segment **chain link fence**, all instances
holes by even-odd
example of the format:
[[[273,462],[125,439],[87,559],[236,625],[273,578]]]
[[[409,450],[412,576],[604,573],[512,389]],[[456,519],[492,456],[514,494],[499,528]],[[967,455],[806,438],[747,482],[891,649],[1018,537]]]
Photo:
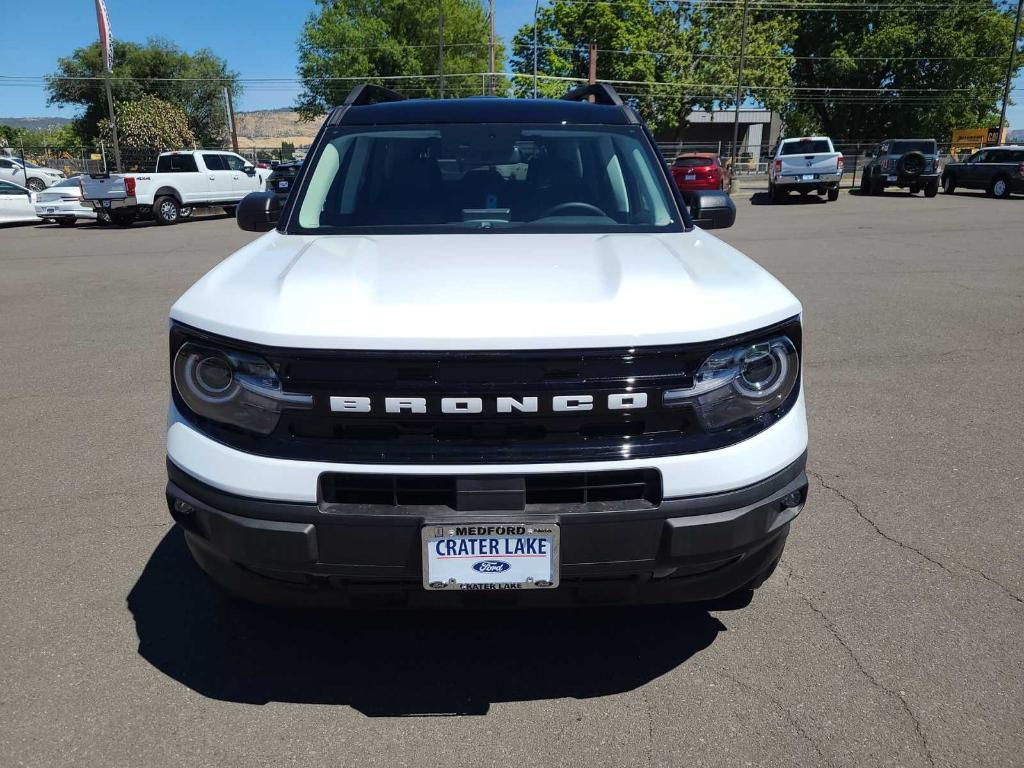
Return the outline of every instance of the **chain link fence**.
[[[92,173],[115,172],[114,155],[110,147],[102,144],[98,146],[68,147],[25,146],[0,148],[0,160],[14,161],[22,167],[27,178],[23,180],[12,178],[12,180],[23,185],[32,177],[32,168],[57,170],[69,177]],[[302,158],[306,150],[288,145],[272,147],[240,147],[239,154],[256,164],[272,165]],[[123,172],[154,172],[159,154],[165,150],[148,147],[122,147],[120,153]],[[196,148],[219,151],[234,151],[230,146]]]
[[[738,180],[745,179],[753,183],[762,178],[767,184],[768,164],[773,156],[774,146],[768,143],[755,146],[741,145],[737,154],[737,162],[733,172],[733,177]],[[859,184],[859,173],[865,163],[866,154],[879,144],[881,140],[873,142],[847,143],[835,144],[835,149],[844,156],[844,172],[841,187],[853,187]],[[679,155],[694,152],[718,154],[724,164],[729,164],[732,156],[732,142],[716,142],[690,143],[684,142],[658,142],[659,150],[670,164]],[[940,166],[955,158],[949,143],[938,143]]]

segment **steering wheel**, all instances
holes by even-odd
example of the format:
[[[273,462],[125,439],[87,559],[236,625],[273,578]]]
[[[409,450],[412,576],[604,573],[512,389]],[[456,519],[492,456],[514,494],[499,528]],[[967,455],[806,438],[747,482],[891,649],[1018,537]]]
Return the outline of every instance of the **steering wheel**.
[[[539,218],[544,218],[555,215],[564,215],[563,212],[574,208],[583,210],[604,217],[608,216],[603,210],[596,206],[585,202],[579,202],[569,201],[554,206],[545,211]]]

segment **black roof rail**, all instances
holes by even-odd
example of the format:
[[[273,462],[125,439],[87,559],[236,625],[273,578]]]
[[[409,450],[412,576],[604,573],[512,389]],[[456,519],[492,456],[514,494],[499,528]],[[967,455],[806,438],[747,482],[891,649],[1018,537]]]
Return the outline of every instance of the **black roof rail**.
[[[602,83],[595,83],[576,86],[560,97],[564,100],[575,101],[583,101],[592,95],[596,104],[624,107],[624,103],[613,87]]]
[[[364,106],[372,104],[405,100],[406,97],[394,91],[379,85],[366,83],[355,86],[350,92],[342,104],[348,106]]]
[[[380,103],[401,101],[406,99],[406,97],[385,87],[369,83],[365,83],[356,86],[350,91],[342,105],[332,110],[327,122],[332,125],[341,123],[344,114],[350,107],[359,106],[366,106]]]

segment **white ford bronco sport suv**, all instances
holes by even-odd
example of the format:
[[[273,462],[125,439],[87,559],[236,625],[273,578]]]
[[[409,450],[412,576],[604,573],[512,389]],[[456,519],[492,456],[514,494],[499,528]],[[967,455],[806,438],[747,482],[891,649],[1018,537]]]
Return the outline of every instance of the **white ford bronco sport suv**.
[[[241,229],[268,232],[218,265],[183,295],[171,309],[169,362],[172,391],[167,438],[168,505],[200,567],[229,592],[263,602],[417,606],[692,601],[748,593],[775,570],[792,521],[805,504],[807,431],[801,380],[801,306],[792,294],[763,269],[701,228],[732,225],[736,209],[725,192],[698,192],[686,209],[649,132],[611,88],[582,85],[559,100],[409,100],[377,86],[359,86],[325,121],[286,201],[272,191],[249,194],[237,209]]]

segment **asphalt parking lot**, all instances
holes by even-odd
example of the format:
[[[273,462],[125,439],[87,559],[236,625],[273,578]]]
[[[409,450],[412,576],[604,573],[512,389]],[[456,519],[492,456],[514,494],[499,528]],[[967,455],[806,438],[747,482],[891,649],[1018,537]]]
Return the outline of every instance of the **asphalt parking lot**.
[[[980,195],[860,197],[845,190],[836,204],[799,199],[773,207],[760,194],[738,196],[738,224],[721,235],[781,278],[804,302],[812,496],[793,530],[781,568],[745,608],[709,611],[702,607],[545,613],[307,615],[233,606],[212,596],[171,525],[163,497],[167,308],[184,289],[227,254],[254,237],[223,217],[200,218],[171,228],[138,225],[130,230],[28,226],[0,228],[0,323],[5,374],[0,387],[0,573],[0,766],[518,766],[1003,766],[1024,764],[1024,526],[1020,504],[1024,458],[1020,386],[1024,378],[1024,200],[995,201]]]

